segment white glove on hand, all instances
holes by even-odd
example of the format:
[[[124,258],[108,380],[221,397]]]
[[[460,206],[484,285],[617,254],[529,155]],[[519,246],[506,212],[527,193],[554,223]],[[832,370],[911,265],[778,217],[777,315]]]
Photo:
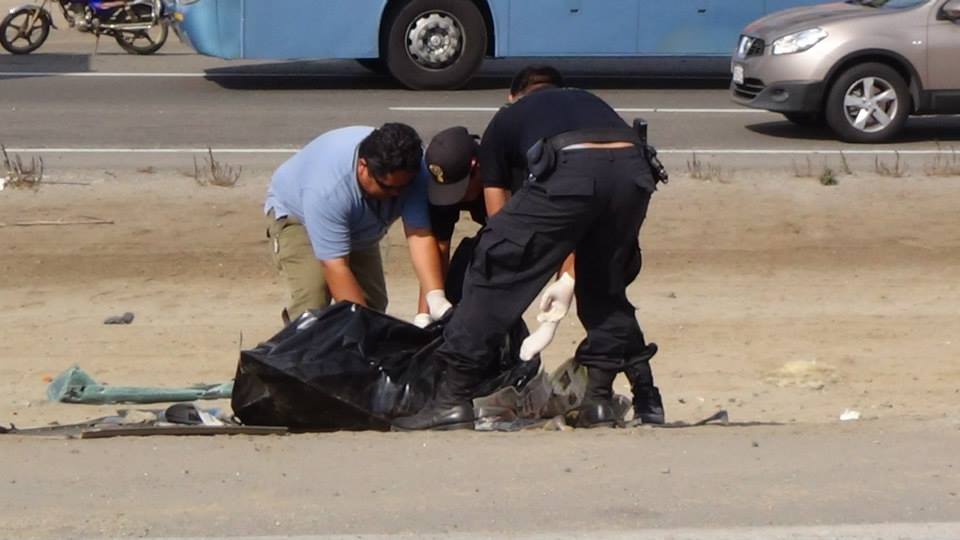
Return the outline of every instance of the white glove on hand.
[[[542,322],[536,330],[523,340],[520,349],[519,356],[522,361],[528,361],[541,352],[552,342],[558,327],[558,322]]]
[[[542,323],[551,322],[559,322],[568,312],[573,300],[575,292],[575,279],[568,273],[564,272],[560,278],[552,284],[546,288],[541,298],[540,307],[541,312],[537,315],[537,320]]]
[[[432,320],[428,313],[417,313],[413,319],[412,323],[419,328],[424,328],[431,324]]]
[[[434,289],[426,293],[425,298],[428,306],[430,321],[435,321],[441,319],[453,306],[447,299],[443,290],[441,289]]]

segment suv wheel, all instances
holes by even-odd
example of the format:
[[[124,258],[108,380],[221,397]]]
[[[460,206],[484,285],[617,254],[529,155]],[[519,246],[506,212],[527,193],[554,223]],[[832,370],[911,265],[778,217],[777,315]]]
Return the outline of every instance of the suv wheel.
[[[888,140],[902,128],[910,112],[912,101],[907,85],[902,76],[895,70],[887,65],[876,63],[866,63],[853,67],[842,73],[834,83],[829,92],[826,107],[826,119],[829,126],[845,141],[860,143],[874,143]]]

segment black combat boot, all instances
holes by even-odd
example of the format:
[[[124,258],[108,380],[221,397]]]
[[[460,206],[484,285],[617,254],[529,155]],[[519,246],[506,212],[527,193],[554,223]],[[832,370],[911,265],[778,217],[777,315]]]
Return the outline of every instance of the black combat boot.
[[[613,427],[618,421],[612,399],[613,395],[612,384],[618,372],[610,371],[587,367],[588,382],[582,405],[569,413],[568,420],[574,428]]]
[[[473,377],[461,372],[447,368],[432,400],[425,405],[419,412],[411,416],[393,419],[392,429],[397,431],[473,429],[475,420],[471,390],[476,382]]]
[[[627,367],[624,371],[631,385],[633,396],[634,422],[638,420],[644,424],[665,424],[665,415],[662,400],[659,390],[654,384],[652,372],[649,363],[650,359],[655,355],[658,349],[656,343],[650,343],[643,354],[630,358]]]

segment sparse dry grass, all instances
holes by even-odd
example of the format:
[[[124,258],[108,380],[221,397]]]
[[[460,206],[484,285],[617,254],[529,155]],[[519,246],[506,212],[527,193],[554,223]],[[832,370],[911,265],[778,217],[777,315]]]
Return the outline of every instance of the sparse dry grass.
[[[706,181],[712,181],[725,182],[727,171],[722,170],[722,167],[701,161],[694,151],[691,160],[687,160],[687,171],[689,176],[694,179]]]
[[[840,153],[841,165],[843,173],[847,175],[852,175],[853,173],[846,156],[844,152],[841,149]]]
[[[814,166],[810,158],[806,157],[804,161],[799,164],[795,161],[793,163],[793,170],[795,178],[816,178],[823,186],[834,186],[838,184],[838,179],[835,171],[824,162],[821,169],[817,170]],[[845,158],[842,161],[846,170],[850,170]]]
[[[815,177],[813,166],[810,158],[806,157],[804,162],[802,164],[798,165],[796,161],[793,161],[792,164],[795,177],[800,178],[810,178]]]
[[[880,155],[875,157],[875,171],[879,176],[898,178],[903,177],[907,171],[907,167],[902,161],[899,152],[894,152],[895,158],[891,165],[880,159]]]
[[[951,147],[949,156],[946,156],[942,153],[938,153],[934,158],[932,162],[924,166],[924,171],[927,176],[940,177],[960,176],[960,157],[955,148]],[[938,143],[938,150],[941,148]]]
[[[202,168],[194,157],[194,170],[193,177],[199,186],[206,186],[211,185],[221,187],[232,187],[236,185],[242,172],[242,167],[235,168],[220,162],[214,158],[212,151],[208,146],[208,157],[204,158],[204,164]]]
[[[4,175],[0,180],[0,189],[4,189],[7,185],[13,188],[23,188],[37,190],[43,178],[44,166],[42,158],[31,158],[30,167],[24,166],[22,159],[19,155],[9,156],[5,146],[0,145],[0,155],[2,155],[3,165],[5,170]]]
[[[831,168],[825,166],[819,177],[820,183],[825,186],[833,186],[838,185],[838,180],[834,172]]]

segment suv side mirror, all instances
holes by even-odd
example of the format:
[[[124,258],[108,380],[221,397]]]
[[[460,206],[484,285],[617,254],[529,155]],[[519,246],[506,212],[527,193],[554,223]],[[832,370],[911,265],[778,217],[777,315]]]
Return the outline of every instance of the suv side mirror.
[[[951,0],[942,7],[940,14],[940,18],[956,22],[960,19],[960,0]]]

